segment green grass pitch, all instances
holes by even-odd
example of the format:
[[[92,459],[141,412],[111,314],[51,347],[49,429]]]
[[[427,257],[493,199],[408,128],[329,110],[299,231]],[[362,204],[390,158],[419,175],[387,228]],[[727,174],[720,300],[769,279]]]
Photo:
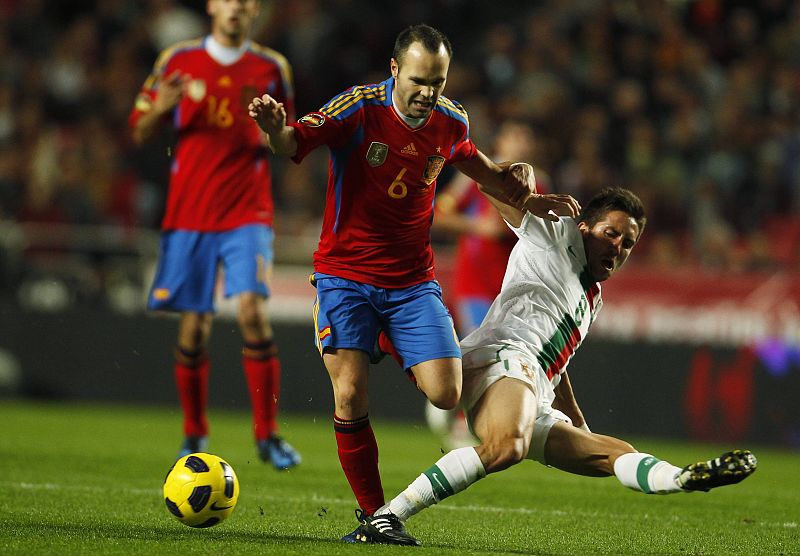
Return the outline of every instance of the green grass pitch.
[[[211,411],[212,439],[210,450],[231,462],[240,479],[241,497],[232,517],[217,527],[197,531],[180,524],[167,513],[161,497],[161,484],[178,448],[179,415],[176,409],[97,405],[41,404],[1,400],[0,411],[0,554],[17,554],[411,554],[787,554],[800,554],[800,454],[748,445],[759,457],[759,470],[746,482],[705,494],[650,496],[626,490],[614,478],[596,479],[573,476],[529,462],[483,480],[471,488],[410,520],[407,527],[425,544],[420,548],[343,544],[337,539],[355,527],[354,500],[339,466],[330,418],[292,415],[281,417],[283,434],[304,454],[302,466],[282,474],[257,460],[250,436],[249,416],[242,412]],[[381,450],[381,466],[386,496],[396,494],[440,456],[439,444],[424,426],[377,421],[374,426]],[[637,447],[680,465],[716,455],[728,447],[633,439]]]

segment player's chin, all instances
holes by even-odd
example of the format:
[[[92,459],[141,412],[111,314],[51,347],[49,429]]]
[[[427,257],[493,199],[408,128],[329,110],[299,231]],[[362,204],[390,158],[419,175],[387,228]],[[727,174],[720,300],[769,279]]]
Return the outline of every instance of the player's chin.
[[[433,105],[424,104],[416,103],[416,102],[411,105],[411,110],[410,110],[412,117],[416,118],[420,118],[427,117],[431,113],[433,109]]]
[[[603,264],[599,262],[591,266],[590,270],[592,278],[595,282],[602,282],[609,279],[614,273],[615,269],[613,268],[608,268]]]

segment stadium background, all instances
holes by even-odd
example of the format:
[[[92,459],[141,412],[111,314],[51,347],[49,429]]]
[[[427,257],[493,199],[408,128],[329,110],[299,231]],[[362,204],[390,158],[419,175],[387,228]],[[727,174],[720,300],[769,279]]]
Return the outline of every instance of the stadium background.
[[[800,3],[789,1],[589,1],[490,2],[474,0],[405,1],[399,2],[287,0],[265,2],[255,39],[284,53],[294,67],[298,114],[315,109],[346,86],[385,79],[393,38],[404,25],[424,21],[445,30],[456,48],[446,94],[466,105],[478,146],[490,151],[493,130],[505,119],[525,120],[536,130],[536,175],[553,189],[585,201],[600,187],[618,182],[643,197],[651,215],[648,230],[629,266],[604,287],[606,304],[595,330],[571,366],[576,392],[594,429],[704,440],[745,440],[800,447]],[[158,51],[173,42],[205,33],[204,2],[103,0],[93,1],[0,0],[0,391],[3,395],[61,400],[103,400],[149,404],[174,404],[170,356],[176,321],[144,314],[144,298],[157,253],[157,230],[165,192],[170,136],[139,150],[131,145],[126,126],[128,110]],[[326,172],[326,152],[299,166],[276,163],[277,266],[272,309],[284,361],[284,411],[329,414],[331,404],[328,380],[311,343],[309,261],[317,238]],[[238,357],[240,343],[233,320],[217,322],[212,343],[212,403],[221,407],[243,407],[248,403]],[[422,399],[387,362],[372,383],[376,415],[415,420],[422,418]],[[445,290],[454,278],[448,268],[452,237],[435,237],[439,273]],[[221,303],[222,316],[233,314],[229,305]]]

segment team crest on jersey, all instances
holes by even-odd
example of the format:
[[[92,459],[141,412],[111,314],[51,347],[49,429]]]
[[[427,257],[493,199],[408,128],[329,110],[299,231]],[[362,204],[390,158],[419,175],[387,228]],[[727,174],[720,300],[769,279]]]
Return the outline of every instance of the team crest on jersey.
[[[422,180],[429,186],[435,181],[442,169],[445,162],[445,158],[441,156],[427,156],[427,163],[423,173]]]
[[[300,118],[297,122],[305,125],[309,127],[318,127],[322,126],[325,121],[325,117],[320,114],[316,113],[310,113]]]
[[[205,97],[207,89],[206,82],[200,79],[192,79],[188,84],[187,89],[187,93],[190,99],[196,102],[199,102]]]
[[[366,154],[367,163],[372,167],[376,167],[382,165],[386,160],[388,153],[388,145],[378,142],[372,142]]]

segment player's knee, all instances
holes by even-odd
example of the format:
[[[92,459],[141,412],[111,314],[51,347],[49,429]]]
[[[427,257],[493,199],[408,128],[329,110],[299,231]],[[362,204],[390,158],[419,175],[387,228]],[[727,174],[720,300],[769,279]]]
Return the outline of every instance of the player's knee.
[[[237,320],[241,330],[246,331],[254,331],[258,332],[264,330],[266,318],[263,312],[254,304],[242,304],[237,315]]]
[[[484,450],[481,458],[485,465],[488,472],[493,472],[500,471],[519,463],[526,457],[529,447],[529,442],[521,436],[516,436],[512,437],[505,437],[483,445]]]
[[[443,410],[450,410],[455,408],[460,401],[461,391],[460,385],[443,385],[434,389],[430,392],[425,392],[430,402],[436,407]]]
[[[368,398],[366,389],[352,381],[351,380],[335,380],[333,387],[336,407],[356,410],[364,407]]]

